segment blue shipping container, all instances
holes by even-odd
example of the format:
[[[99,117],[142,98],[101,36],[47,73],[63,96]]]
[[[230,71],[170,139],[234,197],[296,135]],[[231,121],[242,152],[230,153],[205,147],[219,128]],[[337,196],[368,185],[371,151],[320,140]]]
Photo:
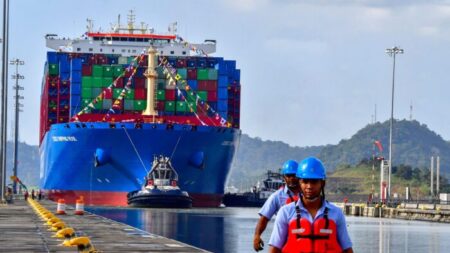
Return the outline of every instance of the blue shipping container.
[[[58,57],[56,52],[47,52],[47,62],[50,64],[57,64],[58,62]]]
[[[60,80],[63,81],[68,81],[70,78],[70,73],[68,72],[60,72]]]
[[[221,100],[227,100],[228,98],[228,89],[226,88],[218,88],[218,92],[217,96],[218,94],[218,99]]]
[[[217,110],[220,111],[226,111],[224,112],[228,111],[228,101],[226,100],[219,100],[217,103]]]
[[[72,71],[71,74],[71,78],[70,78],[72,83],[80,83],[82,78],[82,72],[80,71]]]
[[[71,69],[72,73],[74,71],[81,71],[82,69],[82,60],[80,59],[74,58],[73,60],[72,58],[71,65]]]
[[[187,66],[190,68],[196,68],[197,66],[197,62],[196,58],[192,57],[190,58],[188,58],[187,61]]]
[[[81,93],[81,84],[80,82],[76,83],[78,82],[72,82],[71,87],[71,89],[70,93],[76,95],[82,94]]]
[[[197,80],[187,80],[187,84],[191,87],[192,90],[196,91],[198,88],[198,84]]]
[[[228,78],[228,76],[224,75],[220,75],[218,78],[218,87],[221,88],[227,87],[229,83]],[[219,71],[220,73],[220,70]]]
[[[72,94],[70,98],[70,101],[71,107],[76,107],[81,105],[81,96],[79,95],[74,95]]]

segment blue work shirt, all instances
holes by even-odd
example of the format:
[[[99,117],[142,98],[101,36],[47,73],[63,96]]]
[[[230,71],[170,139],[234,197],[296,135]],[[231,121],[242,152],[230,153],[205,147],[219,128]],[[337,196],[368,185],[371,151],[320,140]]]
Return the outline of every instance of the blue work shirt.
[[[259,215],[266,217],[269,221],[271,219],[273,215],[277,213],[280,208],[286,204],[286,202],[289,198],[289,193],[293,197],[296,195],[291,191],[289,189],[285,184],[283,187],[279,189],[275,192],[271,194],[269,198],[268,198],[259,212]]]
[[[270,238],[269,245],[273,246],[277,248],[282,249],[286,242],[288,237],[288,231],[290,222],[296,220],[297,216],[295,208],[296,202],[300,209],[301,217],[307,219],[312,225],[315,220],[324,216],[324,211],[326,206],[328,209],[328,218],[334,220],[336,224],[337,230],[337,238],[340,245],[343,250],[350,248],[352,245],[346,226],[345,216],[340,208],[326,201],[318,211],[315,218],[313,218],[306,208],[302,205],[301,200],[284,206],[280,209],[275,221],[274,227]]]

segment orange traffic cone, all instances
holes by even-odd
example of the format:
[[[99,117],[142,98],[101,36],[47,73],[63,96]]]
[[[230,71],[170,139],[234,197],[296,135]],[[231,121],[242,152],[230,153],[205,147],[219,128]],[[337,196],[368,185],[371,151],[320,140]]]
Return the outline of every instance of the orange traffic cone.
[[[75,214],[78,215],[83,215],[84,213],[84,200],[83,196],[80,196],[80,198],[76,200],[76,205]]]
[[[66,214],[65,210],[66,210],[65,200],[63,199],[58,199],[57,208],[57,209],[56,213],[59,214]]]

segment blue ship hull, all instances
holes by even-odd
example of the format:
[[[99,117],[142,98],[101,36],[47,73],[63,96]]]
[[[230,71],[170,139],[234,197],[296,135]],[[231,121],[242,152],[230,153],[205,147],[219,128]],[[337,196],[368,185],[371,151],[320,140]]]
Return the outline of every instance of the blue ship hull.
[[[162,155],[171,157],[171,162],[179,176],[179,185],[180,189],[189,193],[193,199],[193,206],[218,206],[224,193],[224,187],[239,140],[241,133],[240,129],[204,126],[193,127],[189,125],[171,125],[155,123],[144,123],[138,127],[133,123],[69,123],[65,124],[54,124],[46,134],[40,147],[41,164],[40,169],[41,188],[46,190],[51,198],[65,198],[68,203],[73,202],[82,194],[87,204],[125,206],[127,193],[141,188],[145,176],[150,169],[154,155]],[[96,168],[95,163],[95,155],[99,150],[103,153],[102,161]]]

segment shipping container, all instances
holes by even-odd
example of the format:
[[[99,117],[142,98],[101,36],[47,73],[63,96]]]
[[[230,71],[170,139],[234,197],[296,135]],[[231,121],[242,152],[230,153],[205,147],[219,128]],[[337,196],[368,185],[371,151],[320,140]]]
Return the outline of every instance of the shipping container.
[[[170,112],[174,112],[175,110],[175,102],[173,101],[166,101],[165,104],[165,111]]]
[[[104,65],[103,67],[102,76],[105,77],[111,77],[112,79],[113,75],[113,67],[109,65]]]
[[[176,111],[179,112],[186,112],[186,110],[187,106],[185,101],[177,101],[176,104]]]
[[[88,64],[83,64],[82,67],[82,76],[91,76],[92,74],[92,65]]]
[[[157,90],[156,93],[156,99],[159,100],[165,100],[165,90]]]
[[[147,100],[134,100],[134,110],[137,110],[142,111],[146,109],[147,102],[145,101]]]
[[[136,88],[135,91],[135,99],[138,100],[146,100],[147,96],[147,90],[142,88]],[[166,99],[164,98],[165,99],[160,99],[162,100]]]
[[[174,90],[165,90],[165,100],[172,101],[174,101],[176,98],[176,91]]]
[[[92,76],[95,77],[103,77],[103,67],[100,65],[93,65],[92,68]]]
[[[103,78],[101,77],[93,77],[92,80],[92,87],[95,88],[99,88],[103,87]]]

